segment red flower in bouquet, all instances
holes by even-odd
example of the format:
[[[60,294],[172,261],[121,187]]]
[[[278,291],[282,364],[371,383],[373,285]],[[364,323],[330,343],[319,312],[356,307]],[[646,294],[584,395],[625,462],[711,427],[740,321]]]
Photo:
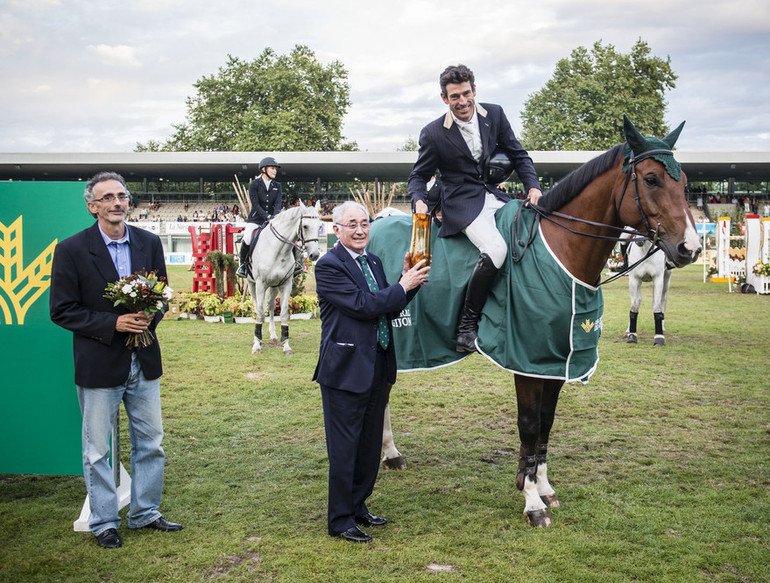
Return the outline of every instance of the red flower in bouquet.
[[[123,306],[131,313],[143,312],[147,316],[164,310],[173,293],[172,289],[167,286],[166,282],[153,271],[149,273],[141,272],[130,275],[107,285],[104,297],[114,302],[114,306]],[[129,333],[125,343],[129,348],[146,347],[154,341],[149,329],[139,333]]]

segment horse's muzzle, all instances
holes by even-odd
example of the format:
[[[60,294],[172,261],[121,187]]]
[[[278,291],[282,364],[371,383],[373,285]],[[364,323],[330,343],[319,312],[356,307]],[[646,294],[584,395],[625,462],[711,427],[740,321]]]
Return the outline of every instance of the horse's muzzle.
[[[698,258],[702,250],[700,245],[693,249],[688,248],[685,240],[683,240],[675,246],[672,245],[664,240],[660,240],[659,244],[665,253],[668,264],[678,268],[695,262]]]

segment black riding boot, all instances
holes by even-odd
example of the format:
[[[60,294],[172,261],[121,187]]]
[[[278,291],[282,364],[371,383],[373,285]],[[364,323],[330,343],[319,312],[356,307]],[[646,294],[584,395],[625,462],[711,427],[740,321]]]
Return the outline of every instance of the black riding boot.
[[[241,243],[239,253],[239,266],[235,274],[239,277],[244,278],[248,277],[249,273],[249,262],[251,247],[251,245],[246,244],[242,240]]]
[[[482,253],[471,275],[468,285],[458,327],[458,333],[456,347],[457,352],[476,352],[475,342],[478,334],[478,324],[485,301],[492,283],[499,270],[493,263],[490,257],[486,254]]]

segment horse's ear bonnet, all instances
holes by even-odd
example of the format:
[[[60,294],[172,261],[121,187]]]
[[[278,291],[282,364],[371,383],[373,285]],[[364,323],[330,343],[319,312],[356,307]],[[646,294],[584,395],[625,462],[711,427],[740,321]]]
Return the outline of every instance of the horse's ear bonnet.
[[[650,157],[663,164],[667,172],[674,180],[679,181],[681,177],[681,166],[675,159],[671,151],[681,132],[685,122],[682,123],[664,139],[643,136],[629,119],[624,114],[624,132],[626,137],[625,156],[623,171],[628,171],[632,155],[638,159],[641,154],[655,150],[663,150],[667,152],[656,153]]]

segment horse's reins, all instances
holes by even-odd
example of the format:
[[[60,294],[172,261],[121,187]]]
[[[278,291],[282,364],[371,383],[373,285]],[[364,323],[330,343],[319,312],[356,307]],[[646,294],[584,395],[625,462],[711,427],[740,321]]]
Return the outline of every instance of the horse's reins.
[[[668,155],[673,155],[672,150],[660,149],[654,149],[643,153],[638,156],[632,155],[629,160],[629,167],[626,172],[626,179],[615,210],[616,216],[620,223],[620,209],[629,184],[632,183],[635,201],[647,234],[636,230],[597,222],[554,211],[548,212],[533,204],[528,204],[535,212],[530,228],[530,232],[527,241],[522,241],[517,238],[521,213],[525,205],[521,205],[514,220],[513,233],[513,240],[523,248],[520,256],[514,252],[513,257],[514,262],[518,263],[522,260],[528,247],[534,240],[536,236],[535,224],[537,220],[543,218],[575,235],[615,242],[641,243],[649,240],[654,244],[643,258],[597,285],[604,285],[626,274],[659,250],[658,244],[659,234],[656,229],[652,229],[649,220],[642,207],[638,190],[636,171],[636,163],[659,154]],[[554,217],[603,228],[625,234],[630,234],[630,237],[604,235],[581,232],[553,219]]]

